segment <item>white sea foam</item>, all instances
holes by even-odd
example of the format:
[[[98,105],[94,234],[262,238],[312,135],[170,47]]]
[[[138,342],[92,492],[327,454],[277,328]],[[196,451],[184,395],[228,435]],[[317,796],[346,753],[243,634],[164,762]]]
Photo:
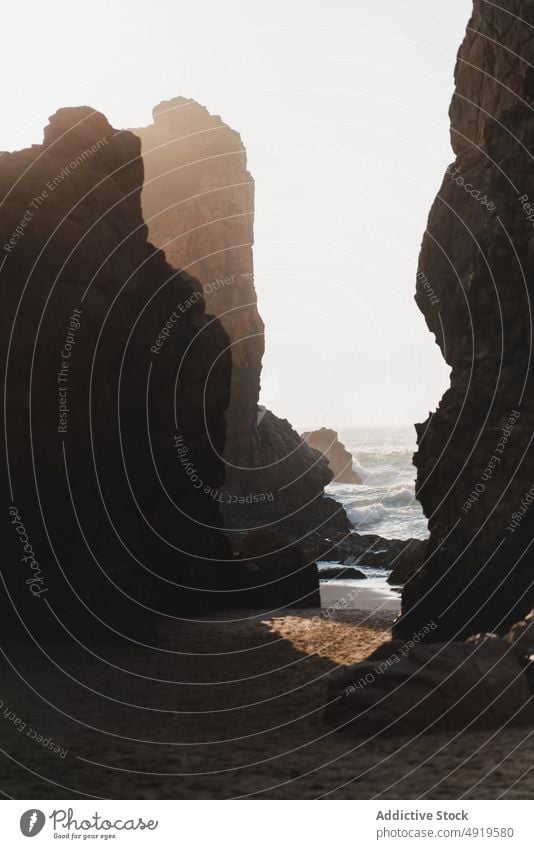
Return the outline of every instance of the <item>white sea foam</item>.
[[[412,506],[414,501],[415,495],[413,487],[411,489],[406,487],[399,487],[398,489],[394,489],[384,496],[383,500],[383,504],[394,507]]]
[[[388,510],[380,503],[373,503],[363,506],[347,507],[347,513],[351,522],[358,528],[369,528],[382,522],[387,518]]]
[[[405,539],[411,537],[426,538],[428,534],[427,523],[419,503],[415,498],[415,470],[412,459],[415,448],[415,432],[413,428],[391,428],[377,427],[340,430],[339,437],[354,457],[354,467],[363,480],[363,485],[333,484],[327,488],[327,493],[343,504],[352,523],[363,533],[375,533],[385,537]]]

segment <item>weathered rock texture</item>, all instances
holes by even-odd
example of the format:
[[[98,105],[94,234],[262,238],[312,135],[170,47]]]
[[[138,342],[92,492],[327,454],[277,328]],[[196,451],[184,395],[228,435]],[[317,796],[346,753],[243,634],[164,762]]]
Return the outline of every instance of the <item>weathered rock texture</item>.
[[[103,115],[86,107],[61,110],[50,119],[41,145],[0,158],[3,311],[0,316],[1,364],[6,383],[6,463],[3,485],[8,500],[2,544],[10,562],[21,565],[7,574],[9,597],[34,620],[53,622],[46,601],[64,621],[99,629],[99,623],[131,633],[153,628],[158,616],[217,607],[308,605],[319,603],[317,567],[299,560],[299,550],[289,548],[275,563],[267,551],[259,553],[260,566],[244,557],[237,561],[223,529],[220,508],[226,468],[223,458],[232,364],[229,336],[219,320],[206,312],[202,286],[194,277],[169,265],[163,252],[149,243],[140,201],[144,176],[139,139],[131,133],[113,130]],[[316,475],[317,482],[329,474],[324,470]],[[282,467],[291,472],[291,460]]]
[[[331,559],[341,560],[344,565],[363,565],[392,571],[387,580],[391,583],[402,584],[421,567],[424,557],[427,541],[413,538],[403,540],[397,539],[387,539],[374,534],[359,534],[355,531],[346,536],[333,550]]]
[[[244,603],[251,608],[263,606],[267,597],[273,608],[281,608],[287,605],[289,598],[293,607],[320,607],[319,576],[317,564],[309,559],[298,545],[287,545],[287,539],[271,530],[253,530],[241,540],[237,556],[240,572],[240,584],[244,589]]]
[[[6,387],[5,441],[8,465],[3,464],[3,492],[12,509],[4,511],[3,545],[8,593],[21,610],[53,620],[44,603],[79,622],[83,616],[96,629],[98,616],[114,627],[134,629],[145,619],[152,620],[151,606],[170,614],[196,599],[202,606],[207,590],[216,589],[225,570],[219,568],[231,555],[216,503],[202,490],[221,486],[225,468],[218,455],[223,450],[231,368],[226,332],[219,322],[205,313],[198,282],[185,272],[177,272],[148,241],[140,201],[143,173],[139,139],[129,132],[116,132],[101,114],[85,107],[58,110],[45,130],[43,144],[0,157],[2,310],[0,314],[1,365]],[[157,356],[150,348],[178,303],[188,303]],[[196,480],[187,472],[186,460],[194,467]]]
[[[320,577],[322,580],[339,579],[362,580],[367,579],[367,576],[362,571],[351,566],[331,566],[333,567],[321,568]]]
[[[238,489],[242,476],[233,472],[233,466],[249,467],[252,454],[258,440],[256,429],[261,363],[264,350],[264,326],[258,311],[253,276],[253,256],[254,181],[247,169],[246,151],[238,134],[197,102],[180,97],[161,104],[154,109],[152,126],[133,130],[141,139],[146,178],[142,194],[142,205],[150,240],[163,250],[173,267],[185,269],[200,281],[209,312],[219,317],[229,336],[232,361],[232,391],[227,417],[227,439],[225,449],[228,485]]]
[[[398,550],[391,559],[390,564],[392,571],[388,578],[388,583],[395,585],[400,585],[405,583],[416,574],[423,564],[427,544],[426,540],[412,539],[404,541],[404,545],[399,546]]]
[[[258,407],[261,365],[264,348],[264,324],[258,312],[253,276],[254,183],[246,165],[246,153],[239,134],[194,101],[179,97],[155,107],[153,125],[133,131],[141,138],[146,174],[142,203],[151,241],[166,252],[173,265],[191,272],[201,282],[208,310],[219,318],[229,336],[232,361],[232,390],[227,416],[227,432],[224,456],[226,471],[225,487],[215,494],[236,551],[244,530],[270,526],[313,556],[319,556],[320,541],[332,534],[347,534],[350,525],[342,507],[324,496],[324,488],[333,478],[326,462],[306,446],[288,422]],[[328,540],[322,549],[331,547]]]
[[[339,440],[338,435],[334,430],[328,429],[323,427],[315,431],[302,433],[302,437],[309,446],[323,454],[326,458],[333,475],[333,480],[340,483],[355,484],[362,484],[362,479],[354,470],[352,466],[353,462],[353,458],[351,454]]]
[[[534,725],[534,710],[527,668],[519,655],[508,642],[493,635],[483,634],[463,642],[410,645],[398,640],[384,643],[366,661],[342,669],[330,676],[326,720],[338,728],[355,736],[368,736],[374,733],[409,734],[481,730],[508,726]]]
[[[416,300],[451,369],[451,384],[435,413],[418,429],[417,495],[428,518],[431,535],[424,566],[403,590],[403,614],[395,633],[407,637],[432,619],[438,624],[437,638],[459,638],[480,631],[504,632],[533,606],[534,567],[531,545],[534,535],[534,510],[529,505],[534,474],[534,384],[532,368],[532,319],[534,256],[533,214],[527,203],[534,203],[534,120],[532,110],[534,103],[534,5],[512,0],[497,4],[477,0],[456,65],[456,88],[450,109],[452,145],[457,158],[446,174],[431,211],[420,254]]]
[[[324,496],[324,487],[330,483],[332,475],[325,458],[306,444],[286,419],[279,418],[269,411],[264,411],[256,429],[259,436],[259,449],[253,458],[258,465],[245,474],[244,481],[248,482],[247,499],[253,498],[253,508],[248,502],[240,503],[234,494],[228,493],[226,497],[231,500],[231,507],[223,511],[225,520],[240,529],[269,528],[292,544],[298,544],[311,559],[321,559],[332,547],[334,538],[343,539],[349,534],[350,527],[345,511],[337,502]],[[266,492],[272,500],[262,501],[255,500],[257,495]]]

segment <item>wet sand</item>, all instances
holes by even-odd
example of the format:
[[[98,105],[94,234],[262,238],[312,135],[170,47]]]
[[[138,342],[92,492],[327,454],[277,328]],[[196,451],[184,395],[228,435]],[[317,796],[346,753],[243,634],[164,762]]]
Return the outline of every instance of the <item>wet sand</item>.
[[[344,609],[346,603],[349,609],[355,609],[380,612],[386,611],[399,615],[401,603],[400,588],[395,588],[389,585],[386,579],[370,578],[372,579],[346,581],[338,580],[321,581],[320,595],[323,608],[335,607],[337,609]]]
[[[46,646],[50,660],[34,650],[10,647],[6,652],[13,666],[2,660],[0,697],[22,721],[69,750],[63,759],[18,731],[13,722],[0,715],[0,744],[3,750],[2,792],[16,798],[287,798],[307,799],[318,798],[531,798],[534,792],[534,742],[529,731],[517,730],[443,737],[350,739],[324,725],[322,717],[330,671],[362,659],[388,637],[393,611],[322,609],[288,611],[283,616],[252,612],[226,613],[217,623],[206,619],[168,623],[161,628],[158,649],[92,645],[83,648]]]

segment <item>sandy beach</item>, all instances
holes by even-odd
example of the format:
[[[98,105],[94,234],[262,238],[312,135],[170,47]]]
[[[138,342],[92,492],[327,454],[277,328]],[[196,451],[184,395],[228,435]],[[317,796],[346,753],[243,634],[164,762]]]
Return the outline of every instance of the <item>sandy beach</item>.
[[[387,612],[399,615],[401,603],[401,588],[389,586],[385,577],[351,581],[337,580],[321,581],[320,591],[322,608],[343,609],[346,604],[348,609],[353,609],[371,611],[379,613]]]
[[[75,649],[48,645],[39,665],[34,651],[9,646],[2,664],[2,700],[24,723],[69,750],[65,758],[31,740],[2,715],[0,744],[5,754],[2,789],[16,798],[296,798],[527,798],[532,797],[534,742],[529,731],[503,731],[446,737],[350,739],[325,726],[322,719],[329,675],[336,667],[361,660],[388,637],[393,611],[322,609],[285,611],[284,615],[237,611],[218,618],[166,623],[159,636],[159,648],[120,649],[103,645]]]

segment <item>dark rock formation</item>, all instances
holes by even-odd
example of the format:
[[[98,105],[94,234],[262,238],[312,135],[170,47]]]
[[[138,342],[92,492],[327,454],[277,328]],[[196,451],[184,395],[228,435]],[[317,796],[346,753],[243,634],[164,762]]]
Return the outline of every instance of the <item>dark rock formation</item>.
[[[349,579],[353,580],[355,579],[359,580],[366,579],[366,575],[360,570],[350,566],[333,566],[331,567],[324,567],[320,570],[319,575],[320,579],[330,580],[331,579]]]
[[[338,435],[334,430],[328,429],[323,427],[315,431],[302,433],[302,437],[309,446],[323,454],[326,458],[333,475],[333,480],[340,483],[353,484],[362,484],[362,479],[354,470],[352,466],[353,462],[353,458],[351,454],[339,440]]]
[[[374,733],[407,734],[449,732],[530,725],[534,724],[534,708],[526,667],[519,656],[507,642],[493,635],[486,634],[471,638],[466,642],[437,643],[416,645],[397,640],[382,644],[367,660],[353,666],[343,668],[330,676],[325,720],[353,736],[367,736]]]
[[[531,611],[524,619],[514,624],[504,639],[515,648],[524,661],[532,662],[532,657],[534,654],[534,611]]]
[[[10,508],[4,510],[3,546],[7,592],[28,622],[38,614],[53,622],[46,605],[78,624],[84,616],[95,630],[100,616],[114,627],[132,631],[153,619],[151,608],[171,614],[191,603],[204,606],[210,592],[224,583],[222,564],[232,556],[216,503],[209,493],[223,483],[224,414],[229,400],[231,368],[227,335],[219,321],[206,314],[198,282],[185,272],[177,272],[148,241],[140,203],[143,172],[139,141],[132,133],[114,131],[103,115],[85,107],[58,111],[45,130],[44,143],[0,158],[0,192],[3,199],[0,223],[2,307],[0,316],[1,364],[6,387],[5,441],[8,465],[3,467],[3,491]],[[161,348],[154,347],[164,327],[169,328]],[[189,305],[169,324],[178,304]]]
[[[303,470],[292,454],[302,451],[315,496],[320,502],[329,473],[325,462],[307,448],[286,422],[280,429],[271,413],[264,416],[265,492],[225,499],[225,414],[229,403],[232,360],[228,334],[218,319],[206,313],[204,292],[198,280],[168,264],[164,254],[149,243],[139,201],[144,177],[138,137],[114,130],[103,116],[87,108],[59,110],[45,130],[44,144],[1,157],[0,188],[4,197],[0,236],[5,247],[1,269],[4,297],[0,328],[7,403],[6,438],[8,458],[4,488],[10,495],[4,547],[15,563],[30,553],[29,565],[9,574],[8,592],[22,610],[51,621],[46,601],[63,620],[96,628],[99,617],[112,627],[134,631],[152,628],[158,615],[232,606],[277,607],[320,604],[317,566],[295,545],[295,528],[290,539],[236,562],[228,539],[222,531],[221,506],[230,511],[269,504],[275,484],[290,487]],[[316,529],[308,524],[313,505],[307,507],[304,538],[309,539]],[[29,547],[21,552],[19,535]]]
[[[390,567],[392,571],[388,578],[388,583],[395,585],[399,585],[404,584],[416,574],[423,565],[427,543],[426,540],[410,539],[399,549],[395,556],[390,560]]]
[[[503,633],[534,604],[534,576],[531,546],[534,535],[533,483],[534,384],[532,362],[532,305],[534,297],[534,175],[531,156],[534,150],[534,72],[531,65],[534,55],[534,6],[514,0],[494,4],[476,0],[455,71],[456,88],[450,110],[452,143],[457,160],[448,169],[430,215],[420,254],[416,300],[451,370],[451,384],[435,413],[418,429],[417,496],[429,521],[431,535],[424,566],[404,589],[401,619],[395,633],[406,638],[432,619],[438,623],[438,639],[459,638],[481,631]]]
[[[227,484],[233,492],[246,493],[250,488],[240,486],[241,474],[234,473],[234,466],[248,468],[258,441],[256,430],[261,363],[264,350],[264,326],[258,311],[253,275],[254,182],[247,169],[246,152],[238,133],[195,101],[179,97],[155,107],[152,126],[133,130],[141,139],[146,178],[142,194],[142,206],[150,240],[163,250],[173,267],[185,269],[200,281],[208,312],[219,317],[229,336],[232,361],[232,390],[227,416],[227,438],[224,454],[227,465]]]
[[[299,546],[287,544],[287,540],[273,531],[267,530],[251,531],[242,540],[235,559],[234,571],[240,590],[239,595],[236,594],[237,606],[255,608],[268,606],[273,610],[285,607],[320,607],[319,580],[318,567],[314,562],[310,562]]]
[[[235,551],[239,548],[243,531],[272,525],[291,545],[298,544],[311,559],[321,555],[332,543],[324,538],[348,533],[351,527],[342,506],[324,496],[324,488],[333,478],[326,462],[305,445],[289,423],[258,406],[261,364],[264,347],[264,326],[258,311],[253,279],[254,182],[246,167],[246,153],[239,135],[198,103],[180,97],[155,107],[153,125],[133,131],[141,137],[146,179],[141,199],[151,241],[165,251],[172,264],[193,273],[201,283],[208,310],[219,317],[229,336],[232,361],[232,391],[227,417],[227,437],[223,455],[226,466],[225,486],[212,496],[217,500]]]
[[[360,534],[353,531],[349,534],[344,534],[337,544],[332,547],[328,557],[322,558],[326,560],[342,560],[344,565],[363,565],[386,570],[392,570],[392,574],[388,580],[393,583],[402,583],[421,567],[424,557],[427,541],[414,538],[404,540],[396,539],[387,539],[374,534]]]
[[[309,560],[326,559],[335,538],[342,540],[350,533],[350,526],[345,511],[339,503],[324,496],[324,487],[331,481],[331,472],[324,457],[308,446],[286,420],[280,419],[269,411],[265,411],[257,427],[259,439],[259,453],[256,459],[258,466],[252,470],[242,472],[244,481],[250,481],[247,495],[239,498],[226,490],[222,502],[224,520],[237,530],[236,539],[246,529],[270,527],[290,545],[298,545],[305,553]],[[224,510],[225,501],[231,505]],[[261,500],[263,493],[268,496]]]

